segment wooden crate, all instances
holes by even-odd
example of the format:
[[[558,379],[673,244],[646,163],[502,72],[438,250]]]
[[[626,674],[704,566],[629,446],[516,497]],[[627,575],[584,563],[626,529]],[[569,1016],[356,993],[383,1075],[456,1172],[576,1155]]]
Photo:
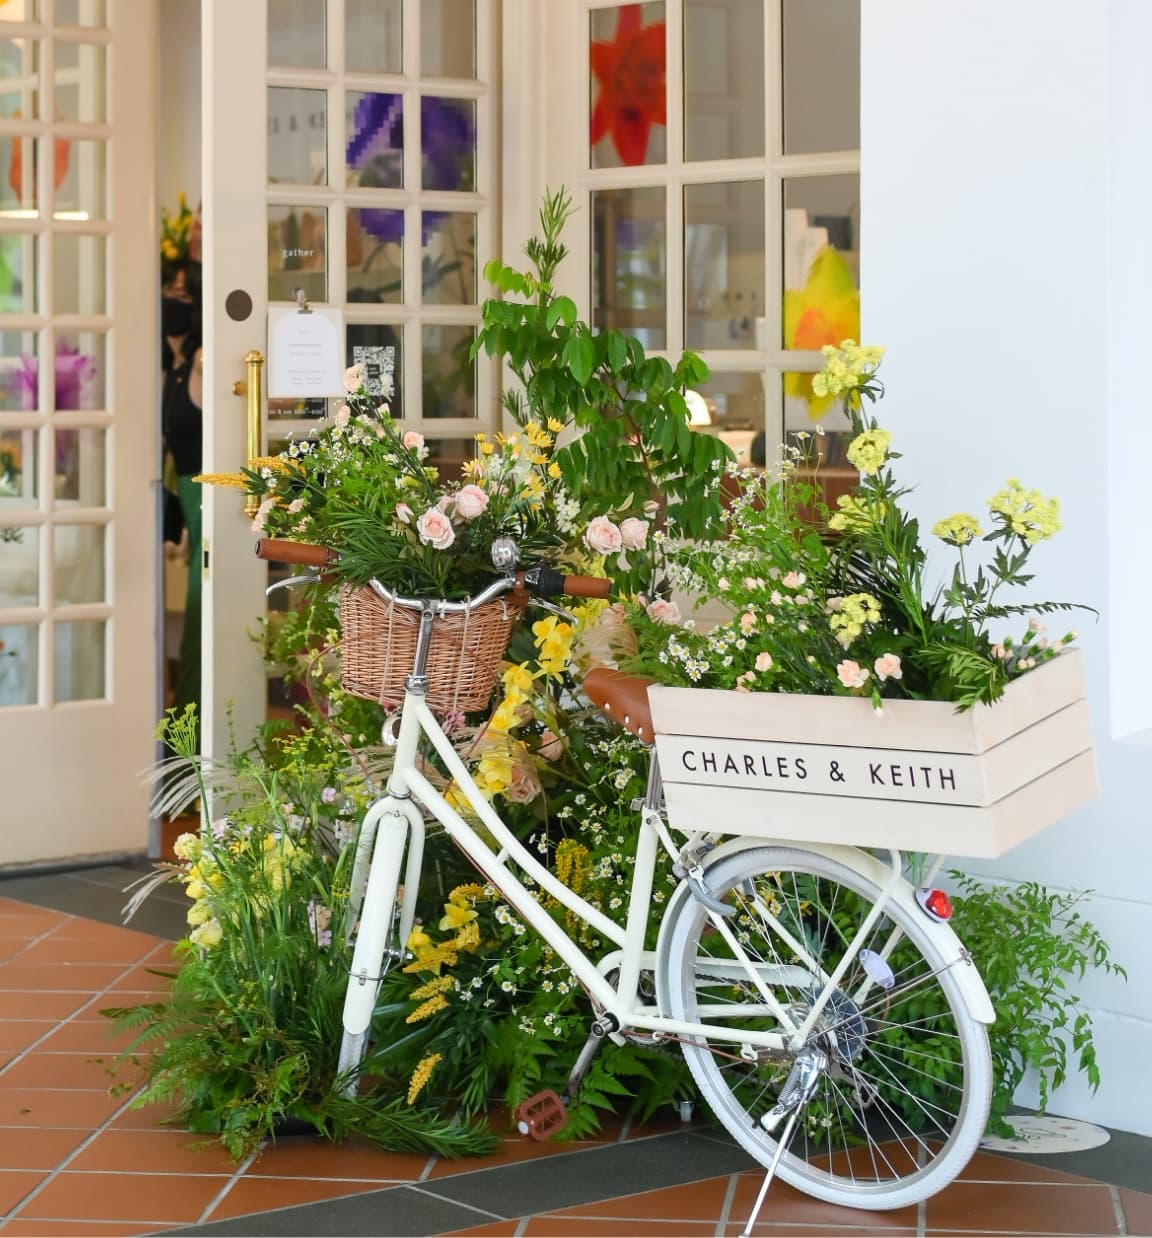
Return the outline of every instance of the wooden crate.
[[[680,829],[989,857],[998,856],[1095,796],[1097,781],[1080,652],[1069,650],[1011,683],[1000,701],[961,713],[945,702],[886,701],[879,717],[868,699],[652,687],[649,694],[670,822]]]

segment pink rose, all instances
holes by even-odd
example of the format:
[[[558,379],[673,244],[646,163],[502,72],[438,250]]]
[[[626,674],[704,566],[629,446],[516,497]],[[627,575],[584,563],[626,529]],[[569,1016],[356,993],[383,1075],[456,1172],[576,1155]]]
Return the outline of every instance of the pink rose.
[[[670,625],[675,625],[681,622],[682,617],[678,607],[674,602],[663,600],[657,600],[646,606],[646,612],[650,618],[658,622]]]
[[[541,732],[538,754],[541,758],[551,762],[558,760],[564,753],[564,743],[551,729],[546,729]]]
[[[346,404],[342,404],[335,414],[335,421],[338,426],[343,427],[347,425],[349,421],[351,413],[350,407]]]
[[[803,572],[791,571],[783,577],[781,583],[785,588],[794,589],[798,588],[805,583],[806,577]]]
[[[362,381],[362,365],[358,363],[345,370],[343,377],[343,384],[347,392],[354,395],[360,388]]]
[[[480,516],[488,506],[489,498],[486,492],[477,485],[471,484],[462,487],[456,496],[456,512],[463,520],[473,520]]]
[[[881,681],[891,678],[898,680],[902,678],[902,671],[901,660],[896,654],[887,653],[874,661],[874,669],[877,676]]]
[[[640,550],[646,545],[650,525],[650,521],[629,517],[623,521],[619,527],[623,548],[631,550]]]
[[[424,436],[420,433],[414,430],[410,430],[404,433],[402,441],[404,447],[418,453],[424,448],[425,442]]]
[[[396,518],[406,525],[412,524],[412,510],[407,503],[401,502],[396,504],[395,511]]]
[[[766,652],[761,652],[757,657],[755,661],[755,671],[762,672],[769,670],[773,664],[773,660],[770,654]]]
[[[444,550],[451,546],[456,538],[450,519],[435,506],[419,517],[416,523],[417,532],[421,541],[437,550]]]
[[[623,544],[621,530],[610,520],[606,517],[601,516],[593,519],[585,532],[584,539],[589,549],[597,553],[606,554],[615,553],[621,549]]]
[[[276,503],[275,495],[266,495],[261,501],[251,525],[251,531],[256,534],[264,533],[266,517]]]
[[[509,801],[522,804],[530,802],[538,796],[542,789],[541,785],[533,770],[527,765],[518,761],[513,761],[511,768],[511,780],[503,794]]]
[[[869,677],[869,672],[853,660],[845,660],[838,664],[836,669],[839,680],[846,688],[858,688],[863,686]]]
[[[751,611],[747,611],[741,617],[739,622],[742,631],[747,634],[755,627],[756,621],[756,617]]]

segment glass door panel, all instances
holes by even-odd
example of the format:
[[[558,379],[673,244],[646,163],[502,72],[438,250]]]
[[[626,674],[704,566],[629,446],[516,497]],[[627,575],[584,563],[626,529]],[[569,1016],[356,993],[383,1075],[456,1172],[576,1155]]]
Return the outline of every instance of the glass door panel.
[[[660,2],[626,5],[592,10],[589,15],[590,111],[590,134],[591,168],[603,168],[665,163],[667,159],[666,5]]]

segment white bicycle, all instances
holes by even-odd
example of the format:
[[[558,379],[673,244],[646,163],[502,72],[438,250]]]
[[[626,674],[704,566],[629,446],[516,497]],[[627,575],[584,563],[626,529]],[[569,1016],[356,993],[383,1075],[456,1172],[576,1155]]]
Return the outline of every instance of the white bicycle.
[[[633,882],[623,925],[614,921],[569,889],[518,840],[479,790],[427,703],[426,662],[433,626],[444,613],[477,607],[515,589],[535,595],[603,596],[605,581],[535,570],[502,575],[478,597],[462,602],[396,597],[375,580],[370,587],[387,602],[419,612],[419,637],[402,707],[384,729],[395,755],[385,795],[370,807],[361,825],[353,869],[349,930],[358,921],[344,1013],[340,1069],[354,1090],[381,981],[391,965],[411,957],[404,948],[414,923],[427,817],[436,821],[526,923],[546,940],[584,988],[593,1006],[588,1042],[574,1066],[563,1098],[541,1092],[518,1111],[522,1131],[543,1138],[563,1125],[564,1109],[604,1039],[678,1044],[706,1103],[734,1139],[768,1170],[756,1211],[774,1174],[821,1200],[864,1209],[895,1209],[923,1200],[947,1186],[966,1165],[984,1131],[993,1081],[987,1031],[994,1012],[979,973],[942,914],[947,901],[906,881],[901,853],[888,851],[886,861],[856,847],[790,844],[782,821],[778,840],[720,837],[725,834],[723,791],[718,790],[714,817],[685,838],[675,839],[662,811],[661,775],[653,747],[646,795],[636,803],[640,821]],[[588,699],[651,746],[646,680],[600,669],[583,681]],[[418,767],[420,740],[430,744],[485,829],[487,838],[455,810]],[[603,958],[591,959],[537,899],[524,877],[616,947]],[[671,856],[679,883],[664,912],[655,951],[643,949],[659,849]],[[257,547],[261,557],[319,567],[332,557],[321,548],[266,541]],[[937,856],[923,880],[930,883],[943,859]]]

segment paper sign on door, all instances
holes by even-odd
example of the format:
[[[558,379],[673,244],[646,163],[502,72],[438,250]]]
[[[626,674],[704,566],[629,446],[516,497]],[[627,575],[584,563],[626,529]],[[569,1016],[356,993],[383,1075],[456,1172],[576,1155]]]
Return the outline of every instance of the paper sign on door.
[[[343,310],[336,308],[316,307],[304,312],[290,307],[269,307],[269,342],[268,395],[273,398],[295,398],[337,396],[346,394],[343,382],[343,349],[344,331]]]

